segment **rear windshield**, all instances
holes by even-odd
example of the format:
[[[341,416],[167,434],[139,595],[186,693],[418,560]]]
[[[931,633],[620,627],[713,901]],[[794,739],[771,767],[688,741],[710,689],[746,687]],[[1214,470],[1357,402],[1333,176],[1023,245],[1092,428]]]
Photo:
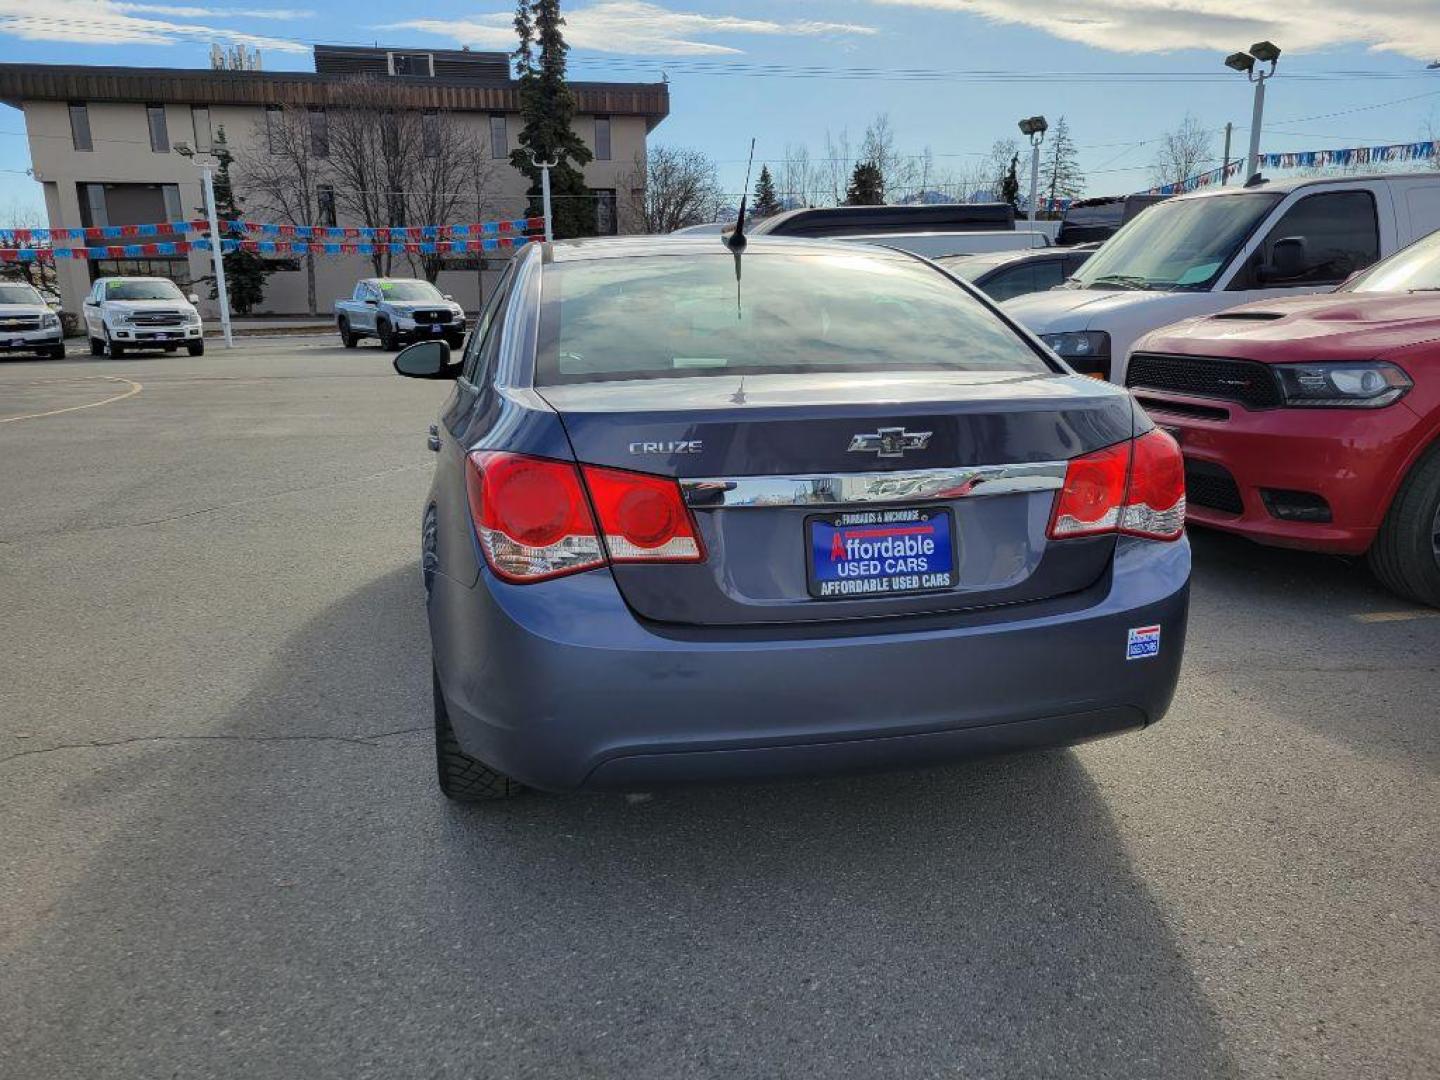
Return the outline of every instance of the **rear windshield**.
[[[822,255],[748,254],[737,260],[723,249],[713,255],[653,256],[559,263],[545,268],[536,383],[542,385],[627,379],[775,373],[912,371],[916,370],[1046,372],[1054,370],[993,312],[936,269],[906,257],[867,253]]]

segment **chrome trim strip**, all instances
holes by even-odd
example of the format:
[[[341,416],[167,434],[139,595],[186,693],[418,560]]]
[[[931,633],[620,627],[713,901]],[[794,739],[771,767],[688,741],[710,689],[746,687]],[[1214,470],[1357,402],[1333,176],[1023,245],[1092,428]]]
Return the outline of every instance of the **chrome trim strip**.
[[[1066,461],[885,472],[725,478],[682,478],[679,482],[686,505],[697,508],[749,508],[795,506],[834,506],[864,503],[905,503],[948,500],[960,498],[1058,490],[1064,485]]]

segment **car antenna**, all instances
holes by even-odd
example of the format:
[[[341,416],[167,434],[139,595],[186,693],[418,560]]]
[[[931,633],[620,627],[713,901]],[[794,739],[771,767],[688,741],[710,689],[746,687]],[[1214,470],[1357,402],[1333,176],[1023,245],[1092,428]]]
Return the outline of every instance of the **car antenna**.
[[[756,139],[752,136],[745,180],[734,229],[722,237],[723,241],[733,254],[735,263],[737,311],[737,320],[743,318],[742,314],[740,284],[741,280],[741,256],[747,244],[747,239],[744,232],[747,199]]]

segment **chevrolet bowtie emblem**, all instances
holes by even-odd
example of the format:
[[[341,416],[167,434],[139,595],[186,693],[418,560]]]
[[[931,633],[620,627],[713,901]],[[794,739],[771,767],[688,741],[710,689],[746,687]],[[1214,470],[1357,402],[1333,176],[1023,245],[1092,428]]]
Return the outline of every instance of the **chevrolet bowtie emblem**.
[[[933,432],[910,432],[902,427],[881,428],[875,433],[853,435],[847,451],[852,452],[872,452],[883,458],[902,458],[906,450],[922,450],[926,448]]]

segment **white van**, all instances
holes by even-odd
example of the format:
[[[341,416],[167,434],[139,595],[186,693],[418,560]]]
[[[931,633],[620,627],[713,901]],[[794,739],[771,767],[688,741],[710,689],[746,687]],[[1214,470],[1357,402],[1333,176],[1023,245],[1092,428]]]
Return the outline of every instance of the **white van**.
[[[1050,246],[1049,237],[1041,230],[1022,230],[1008,231],[992,230],[990,231],[879,233],[836,236],[832,238],[852,242],[868,243],[893,247],[929,258],[933,258],[1043,248]]]
[[[1440,227],[1440,172],[1258,181],[1242,187],[1223,187],[1174,198],[1150,207],[1110,238],[1063,286],[1005,301],[1003,309],[1028,327],[1078,370],[1123,383],[1132,343],[1147,332],[1188,317],[1206,315],[1255,300],[1332,290],[1350,275]]]

